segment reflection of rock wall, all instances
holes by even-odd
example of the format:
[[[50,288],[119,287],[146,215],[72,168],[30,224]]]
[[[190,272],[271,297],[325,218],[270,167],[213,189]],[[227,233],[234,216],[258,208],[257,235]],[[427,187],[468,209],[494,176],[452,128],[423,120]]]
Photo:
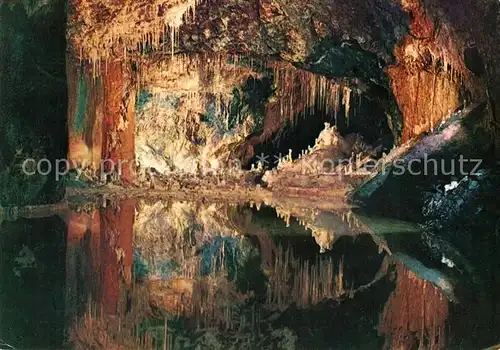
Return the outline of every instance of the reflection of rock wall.
[[[414,348],[431,349],[445,349],[445,324],[449,310],[448,301],[432,283],[421,279],[408,269],[401,263],[397,263],[397,274],[396,289],[390,297],[384,308],[379,328],[380,332],[387,335],[387,343],[390,349],[410,349]]]
[[[115,207],[110,207],[88,213],[70,213],[68,221],[67,287],[68,318],[72,320],[70,335],[77,348],[154,348],[151,336],[147,331],[143,339],[136,336],[136,327],[145,320],[155,318],[150,307],[158,308],[172,317],[183,316],[200,325],[232,327],[234,319],[233,308],[246,300],[249,296],[239,292],[234,282],[230,281],[227,257],[232,253],[230,263],[240,264],[239,258],[224,243],[209,257],[213,271],[203,272],[202,260],[204,256],[198,251],[213,243],[212,235],[233,236],[241,235],[248,220],[247,216],[233,207],[211,204],[201,204],[180,202],[147,204],[143,202],[136,206],[136,200],[128,200]],[[143,259],[152,265],[169,261],[177,264],[175,272],[163,279],[148,274],[141,282],[132,280],[132,265],[138,262],[133,259]],[[143,255],[134,257],[133,248],[137,249]]]
[[[329,299],[336,299],[345,294],[343,274],[343,263],[336,267],[331,259],[322,259],[312,262],[295,257],[291,249],[284,250],[282,247],[277,247],[274,264],[269,271],[269,284],[267,298],[267,303],[277,307],[282,310],[293,304],[301,308],[306,308],[310,306]]]
[[[250,217],[244,211],[240,212],[236,206],[228,206],[224,204],[204,204],[192,202],[158,202],[151,204],[142,201],[138,207],[134,230],[134,247],[139,250],[144,258],[154,264],[155,261],[172,261],[179,265],[182,271],[189,266],[197,266],[199,258],[197,253],[204,243],[208,242],[215,235],[234,237],[242,235]]]
[[[222,325],[227,328],[231,328],[233,323],[233,307],[244,302],[248,296],[239,292],[230,276],[230,266],[236,269],[244,263],[245,256],[241,252],[242,240],[250,221],[252,215],[244,210],[240,211],[237,206],[229,206],[225,204],[208,204],[188,202],[157,202],[153,204],[143,202],[139,205],[134,229],[135,231],[134,246],[140,253],[150,272],[146,279],[147,288],[152,305],[174,316],[186,316],[198,325]],[[155,276],[155,269],[166,261],[176,268],[167,276]]]
[[[228,329],[233,328],[233,321],[234,319],[233,308],[244,303],[250,295],[246,295],[238,291],[235,284],[227,279],[227,276],[223,273],[217,273],[206,277],[186,278],[174,278],[166,281],[156,280],[149,281],[148,286],[150,300],[152,305],[174,316],[182,316],[190,318],[197,325],[203,325],[211,327],[218,326],[222,326]]]
[[[104,66],[99,67],[100,76],[96,77],[92,75],[89,67],[85,65],[81,66],[71,58],[67,58],[68,86],[68,132],[69,140],[68,157],[71,167],[78,167],[91,170],[91,175],[96,175],[102,164],[103,170],[110,171],[122,164],[122,180],[131,181],[135,178],[133,165],[134,159],[134,115],[135,95],[131,91],[131,84],[130,69],[120,62],[106,62]]]
[[[79,308],[78,301],[90,298],[98,303],[107,315],[116,313],[121,293],[121,287],[123,283],[129,285],[131,281],[131,271],[133,260],[132,240],[135,205],[135,200],[129,200],[121,203],[119,208],[107,208],[89,213],[70,213],[68,220],[67,278],[67,300],[70,316],[75,317]]]

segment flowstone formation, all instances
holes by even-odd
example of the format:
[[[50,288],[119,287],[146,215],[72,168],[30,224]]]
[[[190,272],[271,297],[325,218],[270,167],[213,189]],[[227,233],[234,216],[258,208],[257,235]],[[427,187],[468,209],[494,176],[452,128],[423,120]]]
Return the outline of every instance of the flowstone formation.
[[[341,5],[317,1],[305,4],[270,0],[215,3],[209,1],[180,0],[116,4],[111,2],[69,2],[67,37],[68,41],[69,129],[70,139],[69,156],[77,168],[85,168],[96,177],[103,159],[107,159],[106,171],[119,168],[122,181],[131,183],[150,178],[143,173],[204,175],[237,171],[259,166],[259,155],[262,168],[273,168],[286,179],[290,170],[272,158],[279,144],[306,134],[304,124],[319,125],[325,122],[338,126],[341,137],[349,140],[350,134],[359,134],[371,148],[385,151],[432,131],[460,107],[488,100],[489,83],[472,69],[466,53],[478,32],[464,33],[462,24],[451,17],[439,17],[445,9],[416,0],[400,2],[362,1],[353,0]],[[288,162],[315,146],[315,157],[324,158],[314,141],[321,133],[319,128],[317,134],[292,148]],[[280,186],[313,187],[317,184],[309,173],[308,177],[293,184],[286,182]],[[352,157],[352,150],[342,150],[342,156]],[[367,156],[359,151],[351,162]],[[125,169],[117,165],[120,161],[129,164]],[[490,102],[490,116],[495,116]]]

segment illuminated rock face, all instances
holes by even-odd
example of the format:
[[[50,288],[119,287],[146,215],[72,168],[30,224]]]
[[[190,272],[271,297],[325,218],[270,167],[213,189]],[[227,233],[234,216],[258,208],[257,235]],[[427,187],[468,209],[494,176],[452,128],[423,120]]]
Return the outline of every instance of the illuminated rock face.
[[[96,171],[102,168],[106,172],[110,173],[113,167],[122,169],[122,179],[127,183],[135,178],[133,164],[135,156],[134,135],[134,120],[135,93],[131,93],[131,82],[129,73],[124,65],[120,62],[108,62],[100,68],[100,75],[92,76],[90,71],[84,67],[78,68],[77,64],[68,57],[68,73],[69,99],[68,112],[69,142],[68,157],[73,167],[88,168]]]
[[[142,169],[153,168],[165,175],[176,170],[192,174],[200,172],[214,172],[227,168],[232,151],[242,144],[254,129],[255,117],[249,111],[240,113],[237,98],[241,89],[249,79],[259,78],[260,74],[251,68],[239,65],[236,58],[210,55],[193,55],[191,56],[175,56],[170,60],[144,67],[141,73],[141,87],[140,94],[142,98],[136,109],[136,127],[135,132],[136,158]]]
[[[401,1],[403,9],[411,16],[409,32],[395,48],[396,64],[388,67],[388,74],[392,80],[392,88],[403,117],[402,142],[407,141],[412,138],[434,129],[460,105],[464,103],[464,99],[461,100],[459,94],[460,86],[464,84],[471,89],[480,82],[474,80],[471,73],[466,68],[463,61],[464,44],[450,26],[445,23],[437,24],[433,16],[428,14],[420,0]]]
[[[144,168],[152,167],[164,174],[174,171],[197,173],[201,168],[213,171],[226,170],[230,160],[238,160],[245,165],[255,154],[255,147],[272,137],[300,115],[312,118],[318,109],[337,115],[342,108],[348,118],[358,95],[366,95],[383,107],[397,143],[404,142],[434,129],[466,100],[485,100],[485,82],[474,75],[464,64],[463,53],[470,40],[455,28],[452,21],[438,22],[435,8],[418,0],[387,2],[352,0],[336,6],[320,1],[311,3],[264,1],[232,1],[215,4],[209,1],[181,0],[125,3],[89,1],[71,1],[68,19],[69,124],[70,158],[95,170],[101,158],[130,163],[135,160]],[[128,166],[121,178],[130,182],[135,178],[134,167]],[[248,92],[257,103],[241,103],[241,97]],[[248,82],[254,82],[254,90],[248,91]]]

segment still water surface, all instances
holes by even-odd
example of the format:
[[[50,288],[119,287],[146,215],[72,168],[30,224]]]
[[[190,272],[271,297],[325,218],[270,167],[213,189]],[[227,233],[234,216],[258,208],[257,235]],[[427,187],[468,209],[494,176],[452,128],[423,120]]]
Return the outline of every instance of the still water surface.
[[[102,207],[88,206],[84,209],[65,211],[53,216],[2,222],[0,238],[2,252],[0,260],[0,337],[5,344],[0,348],[41,349],[77,348],[84,349],[215,349],[219,348],[250,349],[410,349],[481,348],[495,329],[487,317],[494,317],[495,311],[481,309],[466,278],[445,263],[436,265],[421,246],[421,233],[416,225],[350,211],[326,212],[315,210],[288,211],[277,208],[203,202],[153,201],[131,199]],[[480,316],[485,326],[472,329]]]

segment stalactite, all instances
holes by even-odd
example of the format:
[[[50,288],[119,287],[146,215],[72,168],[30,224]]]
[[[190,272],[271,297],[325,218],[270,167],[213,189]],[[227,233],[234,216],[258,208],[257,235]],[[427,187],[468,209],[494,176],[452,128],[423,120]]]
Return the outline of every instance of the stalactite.
[[[297,116],[303,116],[314,113],[316,109],[321,109],[326,116],[334,112],[336,118],[339,107],[340,91],[342,88],[342,103],[346,108],[346,116],[349,114],[351,95],[352,90],[348,87],[333,81],[323,76],[318,75],[298,69],[290,65],[281,66],[273,65],[273,71],[275,79],[276,94],[279,100],[280,106],[280,112],[284,119],[294,121]]]
[[[137,50],[142,53],[148,47],[155,51],[163,48],[166,38],[170,38],[170,50],[173,56],[179,40],[179,29],[184,21],[194,20],[196,7],[198,0],[186,0],[182,3],[168,4],[159,0],[154,0],[152,4],[146,3],[138,6],[131,3],[120,4],[118,9],[112,8],[116,14],[110,23],[95,23],[91,31],[87,31],[75,34],[74,45],[79,48],[80,60],[90,62],[96,75],[99,73],[98,65],[102,60],[107,61],[111,56],[114,49],[121,45],[123,56],[126,60],[127,50]],[[101,9],[87,8],[86,3],[82,3],[75,12],[78,19],[73,20],[91,22],[98,18],[94,12]],[[157,14],[158,8],[162,8],[170,6],[161,16]],[[137,22],[143,23],[140,27],[130,25]]]
[[[295,304],[300,308],[306,308],[329,299],[336,299],[345,294],[344,286],[343,265],[342,259],[336,267],[332,259],[318,259],[312,262],[296,258],[290,248],[285,250],[281,247],[277,247],[269,284],[269,291],[267,295],[267,304],[277,305],[280,309],[284,309],[290,305]]]
[[[343,95],[342,102],[345,107],[345,114],[346,120],[349,120],[350,106],[351,94],[351,90],[349,87],[345,86],[343,90]]]

